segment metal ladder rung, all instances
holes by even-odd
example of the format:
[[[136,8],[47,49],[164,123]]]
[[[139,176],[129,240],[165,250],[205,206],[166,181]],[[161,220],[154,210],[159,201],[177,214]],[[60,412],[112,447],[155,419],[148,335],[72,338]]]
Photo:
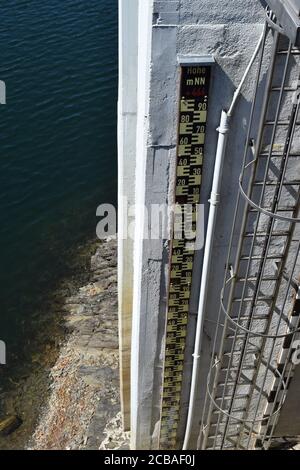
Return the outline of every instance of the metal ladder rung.
[[[253,183],[254,186],[264,186],[262,185],[269,186],[278,186],[278,181],[269,181],[265,183],[265,182],[258,181]],[[282,183],[282,186],[300,186],[300,181],[295,181],[297,180],[290,182],[286,182]]]
[[[232,414],[235,413],[243,413],[247,410],[243,407],[238,408],[232,409],[230,413]],[[215,415],[221,414],[223,413],[219,410],[217,409],[213,411],[214,416]]]
[[[231,449],[235,450],[236,448],[236,446],[234,445],[230,445],[232,446],[226,446],[226,450],[230,450]],[[206,450],[216,450],[216,448],[212,447],[206,447]]]
[[[283,91],[290,92],[294,92],[297,90],[293,87],[285,87],[284,86]],[[283,88],[279,86],[277,87],[278,86],[273,86],[271,89],[271,91],[281,91],[282,89]]]
[[[218,387],[222,388],[227,387],[231,387],[236,385],[236,381],[229,381],[226,383],[218,383]],[[253,383],[250,379],[246,380],[246,378],[244,378],[245,382],[241,383],[240,381],[238,384],[238,386],[249,386],[253,385]]]
[[[257,277],[248,277],[250,278],[237,277],[236,280],[236,282],[255,282],[257,281]],[[268,276],[270,277],[265,277],[261,279],[261,282],[271,282],[278,281],[278,277],[274,276]]]
[[[226,367],[225,365],[219,370],[227,372],[229,370],[231,372],[240,372],[241,369],[238,367]],[[252,370],[256,370],[256,366],[252,365],[254,366],[247,365],[243,370],[244,373],[254,371]]]
[[[291,206],[289,207],[277,208],[275,213],[274,214],[281,212],[293,212],[295,211],[295,207],[291,207]],[[255,213],[260,212],[260,211],[254,208],[250,208],[252,209],[249,209],[249,212]],[[271,212],[271,210],[272,209],[263,207],[262,209],[266,210],[267,211]]]
[[[226,337],[227,340],[240,339],[245,339],[245,338],[247,335],[246,331],[244,334],[240,334],[235,336],[234,334],[231,334]]]
[[[250,317],[249,315],[239,316],[241,317],[231,317],[233,321],[237,322],[242,321],[246,321],[251,319],[253,321],[258,321],[267,320],[271,317],[268,315],[262,314],[260,315],[254,315]]]
[[[235,298],[234,297],[233,302],[237,303],[246,302],[252,302],[254,300],[253,297],[246,297],[244,298]],[[273,297],[272,296],[270,297],[259,297],[254,301],[258,301],[267,302],[273,301]],[[246,319],[250,318],[248,317],[244,318]],[[232,318],[235,319],[235,317]]]
[[[285,237],[290,235],[290,232],[288,231],[284,231],[286,232],[274,232],[270,234],[269,234],[266,232],[258,232],[255,234],[253,233],[255,232],[246,232],[244,236],[244,238],[252,238],[255,236],[255,238],[263,237],[264,238],[270,235],[272,237]]]
[[[295,55],[300,55],[300,50],[298,49],[292,49],[291,51],[285,50],[278,50],[276,53],[276,55],[286,55],[290,54]]]
[[[223,434],[216,434],[218,435],[214,435],[208,436],[208,439],[222,438],[224,437]],[[233,439],[238,437],[238,435],[236,434],[231,434],[233,435],[228,435],[226,438],[226,439],[229,438]]]
[[[220,397],[215,398],[215,401],[224,400],[231,400],[233,398],[232,395],[226,395],[228,396]],[[235,397],[236,400],[244,399],[248,399],[250,397],[249,394],[242,394]]]
[[[262,258],[262,256],[256,255],[255,255],[250,258],[248,257],[250,256],[242,256],[240,259],[243,261],[249,261],[249,259],[254,260],[260,260],[264,259],[269,260],[275,259],[276,260],[284,259],[284,256],[282,255],[269,255]]]
[[[224,353],[223,356],[228,357],[230,357],[232,355],[237,355],[237,354],[241,355],[241,351],[239,350],[240,351],[235,351]],[[254,350],[249,350],[244,354],[246,355],[259,353],[260,352],[256,349],[252,349]]]
[[[283,158],[284,156],[283,154],[278,152],[279,153],[273,152],[272,152],[270,156],[272,158]],[[258,158],[265,158],[269,157],[269,152],[263,152],[259,154]],[[294,153],[296,154],[289,154],[289,157],[292,158],[300,158],[300,154],[298,153]]]
[[[268,120],[270,121],[265,121],[264,125],[267,126],[272,126],[276,124],[278,126],[286,126],[290,125],[290,121],[288,120],[276,121],[278,122],[274,121]],[[300,125],[300,123],[298,120],[295,124],[296,126],[299,125]]]
[[[251,431],[251,429],[246,423],[243,425],[244,429],[245,430],[249,432]],[[220,425],[219,423],[211,423],[210,426],[212,428],[214,428]]]

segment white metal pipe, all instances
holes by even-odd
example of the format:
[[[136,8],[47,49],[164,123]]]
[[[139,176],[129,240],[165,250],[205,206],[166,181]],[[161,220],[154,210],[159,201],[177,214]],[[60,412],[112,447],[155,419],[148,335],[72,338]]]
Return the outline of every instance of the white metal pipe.
[[[230,119],[245,81],[260,49],[262,45],[264,37],[264,29],[239,85],[234,94],[232,102],[228,112],[223,110],[221,114],[220,126],[217,130],[219,133],[216,155],[212,190],[210,200],[210,207],[203,264],[200,293],[199,301],[194,353],[193,356],[193,365],[189,406],[186,429],[183,446],[183,450],[187,450],[191,435],[195,409],[199,371],[200,357],[202,345],[202,333],[205,316],[211,263],[215,229],[218,206],[220,202],[220,191],[222,182],[222,178],[224,159],[226,152],[230,123]]]

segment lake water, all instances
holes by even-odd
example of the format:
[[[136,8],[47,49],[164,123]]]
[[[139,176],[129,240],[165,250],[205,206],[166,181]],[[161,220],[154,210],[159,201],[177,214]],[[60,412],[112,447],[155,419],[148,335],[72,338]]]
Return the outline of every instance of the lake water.
[[[95,215],[97,206],[103,202],[116,203],[117,169],[116,145],[117,67],[117,0],[109,2],[102,0],[11,0],[1,4],[0,43],[0,79],[5,81],[7,89],[7,104],[0,107],[0,211],[1,215],[0,236],[1,261],[0,272],[0,339],[6,341],[9,361],[10,352],[23,342],[24,325],[38,304],[42,293],[53,285],[59,277],[64,275],[66,254],[72,246],[95,233],[97,220]]]

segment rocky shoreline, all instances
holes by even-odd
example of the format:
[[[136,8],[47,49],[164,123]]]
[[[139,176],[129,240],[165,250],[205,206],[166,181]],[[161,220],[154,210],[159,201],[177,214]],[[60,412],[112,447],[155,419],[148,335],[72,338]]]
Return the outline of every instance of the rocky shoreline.
[[[76,294],[66,299],[65,308],[67,312],[66,319],[66,326],[72,332],[61,351],[58,359],[51,372],[52,381],[51,388],[51,396],[28,448],[35,449],[99,449],[102,443],[107,437],[107,425],[116,418],[120,410],[119,397],[118,340],[117,289],[116,256],[116,240],[110,240],[99,245],[91,261],[91,278],[89,284],[81,287]],[[122,444],[123,448],[127,448],[128,436],[124,436]]]
[[[28,435],[24,447],[28,449],[46,450],[81,449],[129,449],[129,436],[121,430],[119,395],[117,296],[116,240],[111,239],[104,242],[97,242],[91,260],[88,281],[63,300],[61,316],[63,323],[64,337],[59,339],[59,347],[55,357],[51,358],[52,350],[46,351],[43,369],[47,386],[47,396],[39,410],[37,421],[34,427],[34,432]],[[18,441],[18,433],[24,433],[24,424],[17,431],[2,439],[1,448],[15,448]],[[45,383],[35,391],[42,393],[45,388]],[[26,386],[22,388],[22,393],[26,393]],[[25,419],[20,412],[23,423]],[[34,400],[30,405],[35,406]]]
[[[23,376],[18,373],[12,380],[12,388],[0,395],[0,399],[5,403],[6,414],[0,418],[0,449],[67,450],[129,450],[129,433],[123,433],[122,428],[119,397],[118,315],[117,310],[117,248],[115,239],[110,239],[104,242],[90,242],[78,253],[84,262],[75,262],[76,273],[74,279],[65,280],[45,308],[48,313],[43,319],[45,329],[49,323],[49,316],[54,317],[49,331],[41,332],[36,343],[32,346],[34,351],[32,369]],[[280,450],[299,450],[299,439],[281,439],[274,448]],[[4,428],[9,432],[1,434]]]

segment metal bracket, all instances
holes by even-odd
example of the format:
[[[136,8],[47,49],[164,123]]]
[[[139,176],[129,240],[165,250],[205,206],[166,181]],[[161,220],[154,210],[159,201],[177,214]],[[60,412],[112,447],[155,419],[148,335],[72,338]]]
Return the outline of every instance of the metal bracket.
[[[300,0],[266,0],[269,6],[275,15],[280,25],[283,27],[285,35],[290,39],[295,46],[300,46]]]
[[[184,66],[210,66],[215,64],[215,60],[213,56],[214,55],[178,55],[177,57],[177,61],[179,65]]]

